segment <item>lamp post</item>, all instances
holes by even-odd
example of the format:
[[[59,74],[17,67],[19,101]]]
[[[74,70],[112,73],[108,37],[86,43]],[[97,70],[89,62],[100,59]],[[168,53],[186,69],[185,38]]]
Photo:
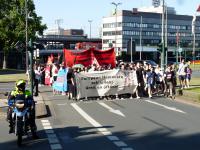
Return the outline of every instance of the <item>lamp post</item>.
[[[195,44],[196,46],[195,40],[196,42],[195,30],[196,16],[196,14],[194,14],[192,22],[192,27],[193,41],[193,52],[192,50],[193,58],[193,67],[194,67],[195,53]]]
[[[91,24],[93,20],[88,20],[88,21],[90,25],[90,40],[91,38]]]
[[[142,58],[142,28],[143,20],[141,15],[140,26],[140,61]]]
[[[117,14],[118,6],[122,4],[123,3],[118,3],[112,2],[111,4],[115,6],[115,50],[117,53],[117,44],[116,46],[117,42]]]
[[[165,0],[161,1],[163,2],[162,7],[162,26],[161,41],[162,45],[161,60],[161,67],[164,71],[165,67],[164,65],[165,63],[165,45],[164,30],[164,25],[165,21],[164,23],[165,15]]]
[[[27,0],[25,0],[25,33],[26,39],[25,44],[26,42],[25,46],[26,45],[25,47],[26,51],[25,49],[26,63],[26,71],[28,71],[28,13]]]

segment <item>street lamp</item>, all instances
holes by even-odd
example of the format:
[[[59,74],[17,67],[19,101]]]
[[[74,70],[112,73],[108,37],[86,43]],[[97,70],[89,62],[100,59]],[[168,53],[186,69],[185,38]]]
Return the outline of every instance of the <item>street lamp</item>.
[[[143,20],[141,15],[140,22],[140,61],[142,58],[142,28]],[[131,49],[131,51],[132,51],[132,50]]]
[[[27,0],[25,0],[25,29],[26,39],[25,44],[26,42],[25,46],[26,44],[26,51],[25,49],[26,57],[26,71],[28,71],[28,13]]]
[[[196,38],[195,34],[195,30],[196,18],[196,14],[194,14],[192,22],[192,27],[193,41],[193,52],[192,50],[193,58],[193,67],[194,67],[195,53],[195,48],[196,42],[195,44],[196,39],[194,38]]]
[[[165,24],[166,23],[168,22],[165,22],[165,9],[168,9],[166,8],[165,7],[165,0],[161,1],[163,2],[162,5],[162,26],[161,41],[162,45],[161,60],[161,68],[165,69],[165,61],[166,63],[165,58],[166,60],[165,56],[165,52],[166,54],[165,49],[165,45],[166,43],[165,42],[166,38],[165,40],[165,36],[164,32],[165,34],[164,28],[166,27]]]
[[[118,6],[122,4],[123,3],[118,3],[112,2],[111,4],[115,6],[115,51],[117,51],[117,44],[116,46],[117,40],[117,12]]]
[[[88,20],[88,21],[90,25],[90,40],[91,38],[91,24],[93,20]]]

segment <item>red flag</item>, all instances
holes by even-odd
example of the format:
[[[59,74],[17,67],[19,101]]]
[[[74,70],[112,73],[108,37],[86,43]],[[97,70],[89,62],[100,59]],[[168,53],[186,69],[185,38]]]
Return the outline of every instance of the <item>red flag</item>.
[[[200,12],[200,6],[199,4],[197,11],[198,12]]]

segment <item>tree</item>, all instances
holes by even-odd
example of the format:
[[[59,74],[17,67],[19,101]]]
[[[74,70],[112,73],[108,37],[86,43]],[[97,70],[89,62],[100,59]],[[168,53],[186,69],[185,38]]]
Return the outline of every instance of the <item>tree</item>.
[[[15,47],[17,43],[21,43],[25,50],[26,38],[26,28],[25,0],[0,0],[0,7],[1,11],[0,16],[0,50],[3,50],[4,58],[3,65],[3,69],[7,68],[7,57],[9,52],[13,50],[16,50],[16,47]],[[42,35],[44,30],[47,28],[46,25],[41,23],[42,17],[38,16],[37,15],[35,11],[35,6],[33,2],[33,0],[27,0],[28,18],[28,37],[34,40],[36,39],[36,32],[38,35]]]

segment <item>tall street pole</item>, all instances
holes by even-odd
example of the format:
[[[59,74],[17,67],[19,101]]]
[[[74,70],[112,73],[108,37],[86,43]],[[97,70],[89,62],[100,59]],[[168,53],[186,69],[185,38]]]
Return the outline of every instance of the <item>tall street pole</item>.
[[[165,60],[164,62],[165,56],[165,49],[164,34],[164,18],[165,14],[164,16],[165,9],[164,4],[165,6],[165,0],[163,0],[162,9],[162,27],[161,40],[162,46],[161,61],[161,68],[164,70],[165,67],[164,66]]]
[[[196,46],[195,48],[196,43],[195,40],[196,42],[195,30],[196,18],[196,14],[194,14],[192,22],[192,27],[193,41],[193,53],[192,51],[193,57],[193,68],[194,66],[195,54],[195,50]]]
[[[122,4],[120,3],[118,3],[112,2],[111,5],[112,3],[115,7],[115,52],[118,53],[117,48],[117,16],[118,6]]]
[[[140,61],[142,58],[142,29],[143,19],[141,15],[140,22]]]
[[[165,17],[166,15],[165,22],[165,47],[167,48],[165,52],[165,63],[167,66],[168,62],[167,63],[168,59],[167,61],[168,57],[168,32],[167,28],[168,20],[168,14],[167,10],[168,12],[167,7],[167,3],[165,6]]]
[[[90,40],[91,38],[91,24],[93,20],[88,20],[88,21],[90,25]]]
[[[179,43],[179,30],[177,30],[176,40],[177,44],[176,55],[176,67],[178,64],[178,57]]]
[[[28,13],[27,0],[25,0],[25,32],[26,36],[25,34],[26,38],[26,42],[25,40],[26,44],[25,43],[26,47],[25,49],[27,50],[25,50],[26,60],[26,71],[28,71]]]
[[[132,35],[131,38],[131,47],[130,45],[131,49],[131,64],[133,61],[133,51],[132,53],[133,46],[132,41],[133,43],[132,39]]]

